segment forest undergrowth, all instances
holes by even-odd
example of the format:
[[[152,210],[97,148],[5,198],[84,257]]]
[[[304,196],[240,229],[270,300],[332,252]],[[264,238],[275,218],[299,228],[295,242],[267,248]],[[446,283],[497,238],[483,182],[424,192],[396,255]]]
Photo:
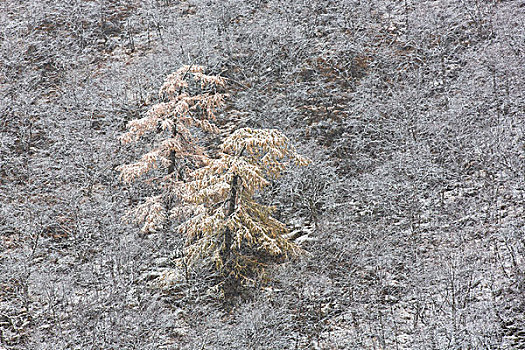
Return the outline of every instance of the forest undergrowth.
[[[0,349],[525,349],[525,158],[524,93],[525,7],[521,1],[446,0],[442,1],[197,0],[3,1],[0,9]],[[154,232],[140,233],[141,226],[121,220],[124,214],[158,192],[145,182],[121,183],[117,167],[131,163],[151,148],[152,139],[132,145],[118,141],[130,121],[142,118],[160,99],[158,91],[168,75],[184,65],[199,65],[225,79],[229,96],[216,124],[221,131],[215,138],[199,135],[200,146],[213,149],[237,129],[277,129],[312,163],[288,170],[253,198],[276,209],[273,215],[290,229],[289,237],[304,253],[298,257],[269,264],[263,278],[239,291],[227,308],[217,284],[217,273],[207,265],[184,265],[184,240],[170,221]]]

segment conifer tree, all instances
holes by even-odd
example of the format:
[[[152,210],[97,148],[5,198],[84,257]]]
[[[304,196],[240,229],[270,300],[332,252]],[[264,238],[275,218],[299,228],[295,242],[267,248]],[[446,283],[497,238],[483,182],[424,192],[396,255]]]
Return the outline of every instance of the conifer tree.
[[[271,180],[280,177],[285,167],[291,163],[305,165],[309,160],[298,155],[286,137],[279,131],[270,129],[262,130],[244,128],[236,131],[223,142],[219,157],[208,161],[207,165],[192,172],[192,181],[185,184],[183,198],[194,215],[178,228],[187,235],[187,256],[190,263],[208,256],[224,276],[239,281],[248,281],[254,273],[264,266],[265,257],[295,255],[301,250],[283,236],[287,231],[285,225],[271,216],[273,208],[258,203],[255,199],[256,194],[270,184]],[[176,208],[172,214],[177,215],[180,208]]]
[[[274,208],[256,202],[256,195],[280,176],[290,163],[305,165],[309,160],[298,155],[289,141],[281,132],[271,129],[260,130],[245,128],[237,130],[224,140],[217,155],[213,158],[208,157],[204,149],[197,144],[194,136],[196,129],[217,134],[218,129],[214,123],[215,115],[224,105],[225,95],[216,91],[225,85],[224,78],[204,74],[204,68],[200,66],[184,66],[170,74],[160,90],[160,96],[166,101],[154,105],[144,117],[127,123],[128,131],[121,136],[121,142],[126,143],[138,141],[150,132],[155,138],[155,144],[152,150],[145,154],[137,162],[119,167],[122,180],[127,183],[142,179],[151,171],[158,168],[166,168],[168,172],[151,178],[147,181],[157,186],[160,194],[150,197],[127,214],[134,222],[143,223],[142,232],[149,232],[158,230],[167,219],[165,203],[175,196],[179,199],[180,205],[170,209],[171,216],[182,222],[177,229],[186,237],[186,257],[189,264],[209,258],[226,281],[249,281],[256,272],[260,271],[269,257],[284,257],[299,254],[300,248],[285,238],[286,226],[271,216]],[[183,164],[191,162],[193,170]]]
[[[154,231],[162,226],[166,219],[166,204],[170,199],[177,187],[173,185],[181,180],[188,167],[184,165],[189,161],[194,164],[202,163],[206,156],[204,150],[195,141],[192,130],[197,128],[207,132],[217,133],[218,129],[214,123],[216,112],[224,106],[225,94],[219,93],[218,89],[224,87],[225,81],[223,77],[204,74],[204,67],[195,65],[186,65],[169,75],[160,90],[159,95],[164,102],[157,103],[150,109],[143,118],[130,121],[127,126],[128,131],[120,137],[122,143],[136,142],[147,134],[154,134],[155,144],[152,150],[145,154],[137,161],[131,164],[120,166],[121,178],[124,182],[129,183],[141,178],[155,168],[165,168],[168,172],[163,176],[157,176],[147,181],[161,189],[161,194],[147,198],[144,202],[129,212],[128,217],[133,221],[144,224],[141,231],[146,232]]]

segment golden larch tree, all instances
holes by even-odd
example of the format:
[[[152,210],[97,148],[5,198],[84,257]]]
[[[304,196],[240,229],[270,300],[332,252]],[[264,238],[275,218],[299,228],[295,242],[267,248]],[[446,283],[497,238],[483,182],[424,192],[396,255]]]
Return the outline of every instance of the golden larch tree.
[[[287,231],[285,225],[272,217],[273,208],[259,203],[255,199],[256,194],[269,185],[270,181],[281,176],[285,168],[292,163],[304,165],[309,161],[298,154],[285,136],[277,130],[268,129],[263,130],[244,128],[236,131],[224,140],[218,159],[210,159],[205,166],[197,169],[191,173],[192,180],[184,184],[183,199],[191,211],[193,216],[178,228],[187,236],[187,257],[190,263],[208,256],[223,276],[239,281],[250,281],[254,273],[260,270],[264,265],[265,257],[287,256],[299,254],[300,248],[283,236]],[[182,208],[174,208],[173,214],[177,216]]]
[[[181,180],[188,168],[184,165],[188,159],[197,166],[206,159],[205,151],[195,142],[194,133],[195,128],[208,132],[217,133],[218,129],[214,123],[216,114],[224,105],[225,94],[219,93],[218,89],[224,87],[225,81],[221,76],[208,75],[204,73],[204,67],[195,65],[186,65],[169,75],[160,90],[159,95],[163,101],[152,106],[143,118],[130,121],[127,125],[128,131],[120,137],[122,143],[136,142],[149,133],[155,135],[155,144],[152,150],[145,154],[136,162],[119,167],[121,180],[128,183],[141,179],[152,170],[161,167],[166,168],[167,174],[148,179],[149,183],[161,188],[161,194],[147,198],[144,202],[129,212],[127,217],[136,222],[143,224],[142,232],[151,232],[161,227],[166,220],[166,203],[171,199],[177,187],[173,185]]]
[[[129,183],[141,179],[157,186],[160,194],[148,198],[141,204],[129,211],[127,216],[134,221],[143,224],[142,232],[153,232],[162,227],[168,217],[166,203],[176,196],[181,204],[170,209],[169,214],[181,223],[177,230],[186,237],[186,261],[190,264],[209,258],[222,276],[224,284],[251,281],[255,274],[263,268],[269,257],[285,257],[298,254],[301,249],[285,237],[287,229],[284,224],[272,217],[273,208],[256,202],[257,195],[274,180],[280,177],[287,166],[293,164],[305,165],[309,160],[297,154],[287,137],[277,130],[241,128],[226,137],[215,157],[208,157],[205,151],[196,141],[194,136],[197,130],[214,133],[219,131],[214,123],[216,114],[224,105],[225,94],[217,92],[225,86],[225,78],[204,74],[203,66],[184,66],[168,76],[160,91],[163,102],[154,105],[143,118],[131,121],[127,125],[128,131],[119,138],[124,143],[136,142],[148,134],[153,134],[155,141],[153,149],[144,155],[136,162],[119,167],[122,181]],[[166,173],[149,178],[145,175],[158,168],[167,168]]]

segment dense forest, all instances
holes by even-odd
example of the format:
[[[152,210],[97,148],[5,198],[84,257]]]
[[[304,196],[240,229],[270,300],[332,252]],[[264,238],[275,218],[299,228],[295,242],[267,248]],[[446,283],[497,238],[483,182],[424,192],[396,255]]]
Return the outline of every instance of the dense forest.
[[[0,350],[37,349],[440,349],[525,349],[525,1],[493,0],[3,0],[0,9]],[[224,250],[208,245],[196,246],[198,254],[189,255],[191,237],[219,237],[212,226],[184,226],[183,200],[154,184],[167,170],[156,166],[135,176],[139,181],[125,181],[126,167],[154,149],[162,128],[153,127],[136,142],[122,142],[130,131],[169,98],[189,101],[190,117],[205,109],[187,95],[162,95],[168,81],[182,67],[222,95],[211,108],[213,126],[204,119],[184,119],[192,140],[177,159],[178,179],[197,178],[193,190],[201,190],[203,181],[215,181],[218,169],[228,176],[233,158],[248,165],[232,176],[241,180],[259,156],[251,156],[250,143],[234,143],[248,135],[258,146],[280,155],[300,159],[264,181],[245,188],[244,199],[260,212],[260,223],[272,224],[267,242],[278,242],[268,256],[254,251],[261,269],[252,269],[226,290]],[[151,198],[159,198],[160,223],[146,228],[132,216]],[[232,191],[186,199],[211,210],[236,194]],[[200,152],[206,150],[208,168],[186,155]],[[239,239],[238,246],[252,240],[250,229]],[[257,137],[274,140],[269,146]]]

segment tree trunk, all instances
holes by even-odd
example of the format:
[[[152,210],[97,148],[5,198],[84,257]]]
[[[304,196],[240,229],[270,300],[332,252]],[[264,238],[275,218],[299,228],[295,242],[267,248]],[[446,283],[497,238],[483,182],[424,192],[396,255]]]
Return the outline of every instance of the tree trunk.
[[[223,286],[224,296],[226,300],[231,302],[233,297],[237,294],[239,283],[235,277],[231,275],[233,269],[232,262],[230,258],[231,254],[232,237],[232,233],[229,227],[226,227],[224,234],[223,248],[221,251],[221,257],[223,264],[223,272],[224,282]],[[228,203],[227,218],[231,217],[235,212],[238,193],[238,188],[239,176],[235,175],[232,181],[230,196]]]
[[[168,174],[172,174],[175,171],[176,155],[174,150],[171,150],[169,155],[169,159],[170,163],[168,167]],[[173,129],[173,136],[174,138],[177,134],[176,125]]]
[[[173,205],[173,197],[171,193],[167,193],[167,197],[165,199],[166,219],[164,227],[166,233],[166,231],[170,225],[170,218],[169,213]],[[176,152],[173,150],[171,150],[169,155],[169,159],[170,163],[169,164],[167,173],[170,175],[174,173],[176,169],[175,170],[176,158]],[[173,129],[173,136],[174,138],[177,134],[176,125]],[[183,169],[179,169],[179,178],[182,178],[181,174],[182,170]]]
[[[232,180],[230,197],[228,203],[228,209],[226,217],[228,218],[232,216],[235,211],[236,207],[237,196],[239,177],[238,175],[235,175]],[[222,253],[222,258],[225,263],[228,261],[231,252],[232,236],[231,230],[227,227],[224,234],[224,245]]]

